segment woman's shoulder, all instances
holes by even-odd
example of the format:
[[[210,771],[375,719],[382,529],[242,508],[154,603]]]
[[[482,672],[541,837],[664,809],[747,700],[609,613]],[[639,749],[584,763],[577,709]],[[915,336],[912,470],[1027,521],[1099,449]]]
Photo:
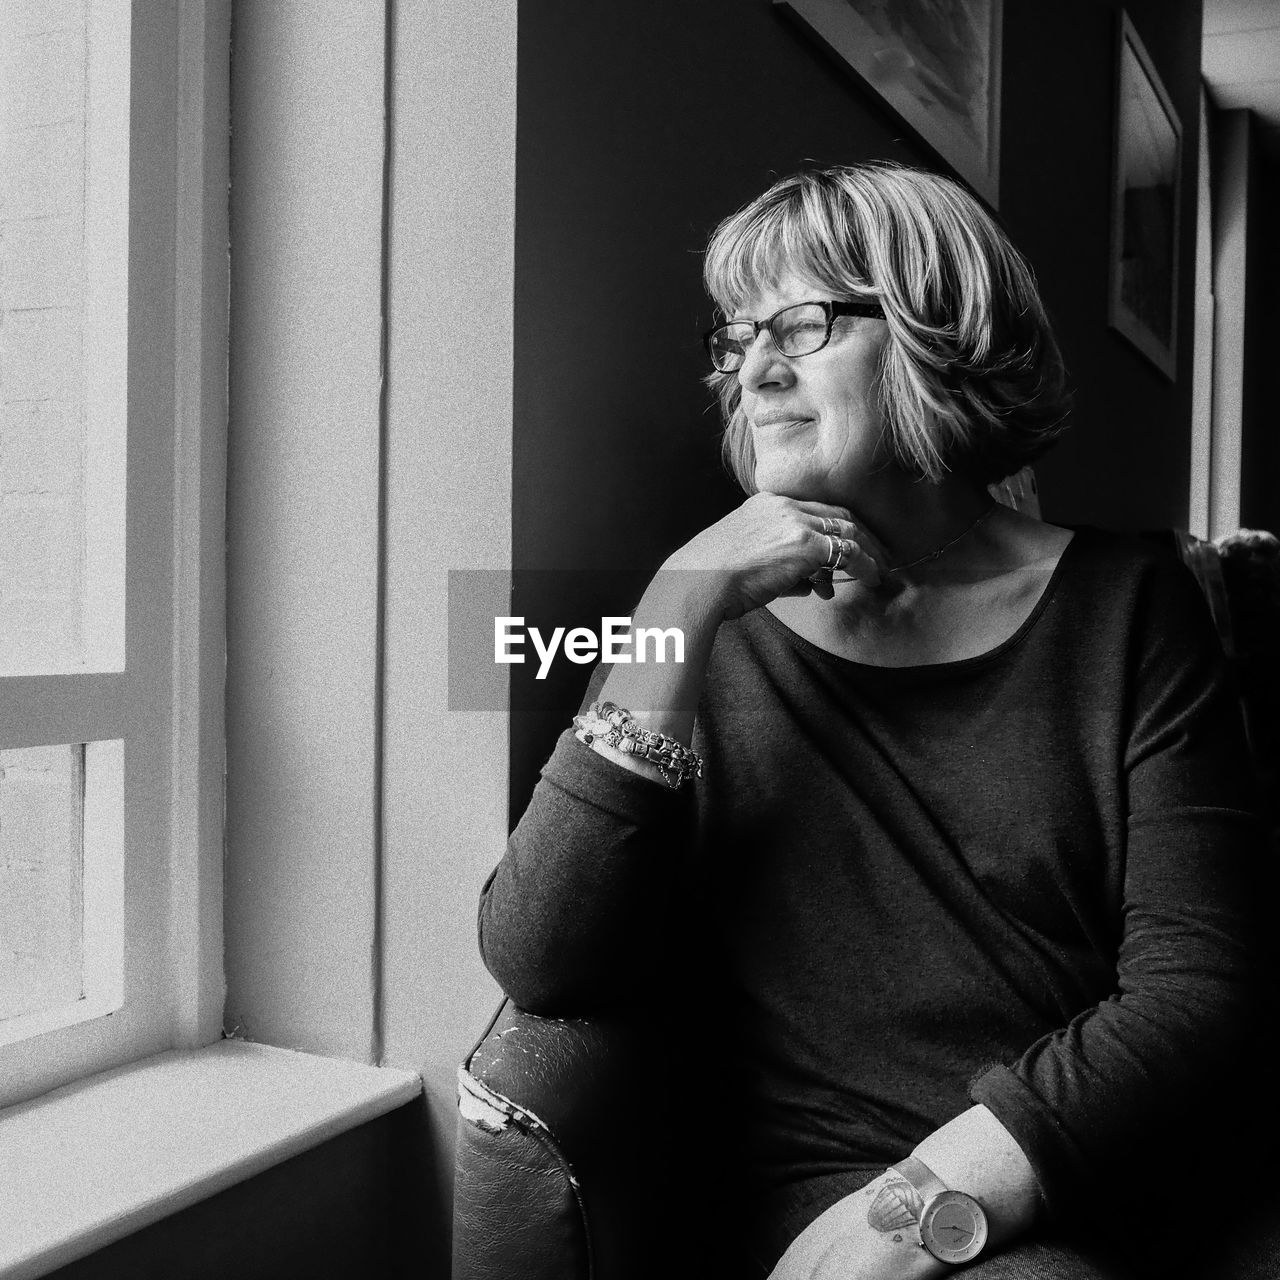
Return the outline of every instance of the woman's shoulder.
[[[1090,615],[1103,627],[1108,616],[1115,623],[1155,635],[1177,635],[1189,645],[1220,638],[1203,584],[1185,561],[1180,550],[1182,536],[1170,529],[1145,532],[1116,532],[1089,526],[1076,526],[1072,540],[1072,570],[1063,586],[1066,596],[1078,602],[1080,613]]]
[[[1083,573],[1095,575],[1100,581],[1126,585],[1149,584],[1170,587],[1179,592],[1195,585],[1195,579],[1180,555],[1178,536],[1173,530],[1127,532],[1108,530],[1088,525],[1065,526],[1071,530],[1071,547],[1076,568]]]
[[[987,546],[976,553],[979,568],[991,568],[997,575],[1046,581],[1050,575],[1072,577],[1078,580],[1121,583],[1176,562],[1175,544],[1172,533],[1151,535],[1117,532],[1086,524],[1052,523],[1023,511],[1002,510],[999,519],[991,522]]]
[[[1176,553],[1172,532],[1140,533],[1116,531],[1085,523],[1055,523],[1018,513],[1013,517],[1018,523],[1017,531],[1020,542],[1034,553],[1050,554],[1070,547],[1074,557],[1083,563],[1097,565],[1138,566],[1166,561]]]
[[[1015,538],[1013,559],[1022,566],[1020,573],[1039,591],[1038,602],[1020,633],[1025,638],[1033,635],[1059,649],[1064,645],[1078,657],[1092,652],[1131,651],[1135,639],[1165,632],[1184,632],[1189,640],[1200,635],[1209,621],[1208,606],[1199,585],[1181,558],[1179,536],[1170,530],[1149,533],[1117,531],[1086,524],[1052,524],[1020,515],[1005,529]]]

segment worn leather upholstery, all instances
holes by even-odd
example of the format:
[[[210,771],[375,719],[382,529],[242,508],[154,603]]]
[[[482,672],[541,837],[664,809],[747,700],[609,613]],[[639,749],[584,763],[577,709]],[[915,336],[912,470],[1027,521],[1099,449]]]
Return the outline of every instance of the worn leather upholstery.
[[[663,1210],[663,1167],[669,1167],[670,1134],[656,1027],[640,1019],[559,1020],[536,1017],[505,1001],[459,1072],[460,1108],[456,1162],[453,1280],[632,1280],[669,1272],[649,1251],[672,1245],[659,1224],[671,1221],[670,1195]]]

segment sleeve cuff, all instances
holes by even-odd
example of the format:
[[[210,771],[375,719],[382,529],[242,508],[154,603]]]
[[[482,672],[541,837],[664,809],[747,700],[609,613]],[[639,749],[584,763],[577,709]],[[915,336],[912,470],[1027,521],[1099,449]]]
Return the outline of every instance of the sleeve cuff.
[[[1061,1218],[1080,1204],[1085,1178],[1081,1175],[1086,1165],[1071,1136],[1026,1084],[1008,1067],[999,1064],[978,1077],[970,1087],[970,1099],[987,1107],[1007,1130],[1025,1153],[1036,1175],[1043,1201],[1051,1219]]]
[[[693,803],[691,786],[687,784],[676,791],[657,779],[650,779],[612,762],[577,739],[572,729],[566,729],[561,735],[551,756],[541,771],[544,779],[576,798],[629,823],[636,824],[667,820],[686,811]]]

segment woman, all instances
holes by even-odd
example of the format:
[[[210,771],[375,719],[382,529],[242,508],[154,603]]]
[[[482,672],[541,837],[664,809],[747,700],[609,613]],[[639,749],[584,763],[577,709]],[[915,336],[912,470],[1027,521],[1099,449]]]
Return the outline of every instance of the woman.
[[[726,319],[707,339],[726,422],[725,454],[749,497],[669,558],[635,610],[634,626],[681,627],[686,660],[599,669],[576,733],[565,732],[481,902],[485,962],[518,1005],[569,1016],[668,991],[657,964],[726,993],[739,1098],[731,1112],[742,1180],[730,1197],[743,1276],[875,1278],[943,1275],[962,1262],[989,1276],[1116,1276],[1127,1273],[1089,1253],[1107,1225],[1125,1230],[1134,1182],[1149,1181],[1157,1136],[1205,1111],[1219,1072],[1237,1050],[1247,999],[1247,906],[1256,839],[1241,734],[1205,608],[1186,572],[1126,540],[1053,526],[991,502],[986,487],[1035,459],[1063,428],[1063,367],[1028,268],[985,212],[953,182],[906,168],[870,164],[789,177],[718,227],[706,253],[705,283]]]

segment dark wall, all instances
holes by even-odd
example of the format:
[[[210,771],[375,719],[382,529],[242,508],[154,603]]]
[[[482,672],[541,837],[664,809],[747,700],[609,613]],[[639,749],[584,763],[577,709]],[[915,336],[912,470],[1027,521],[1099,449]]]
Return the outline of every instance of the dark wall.
[[[1076,386],[1075,426],[1037,469],[1048,518],[1122,528],[1185,527],[1189,486],[1196,203],[1202,4],[1148,2],[1123,5],[1159,72],[1184,126],[1180,221],[1177,380],[1172,382],[1107,324],[1117,4],[1042,5],[1006,0],[1001,218],[1036,270]]]
[[[929,164],[931,154],[767,0],[652,0],[641,8],[571,0],[538,0],[520,8],[515,285],[514,560],[517,608],[534,623],[598,625],[602,614],[625,613],[664,555],[741,499],[718,465],[716,417],[699,380],[705,371],[698,338],[711,316],[700,286],[700,252],[718,219],[801,165],[881,158]],[[1133,0],[1125,7],[1158,67],[1184,123],[1179,376],[1172,383],[1106,324],[1117,10],[1114,0],[1052,4],[1005,0],[1000,217],[1037,271],[1077,386],[1076,427],[1039,469],[1047,516],[1058,520],[1143,528],[1184,524],[1188,479],[1200,0]],[[551,744],[576,704],[588,671],[559,662],[545,682],[514,666],[511,809],[518,816]]]

